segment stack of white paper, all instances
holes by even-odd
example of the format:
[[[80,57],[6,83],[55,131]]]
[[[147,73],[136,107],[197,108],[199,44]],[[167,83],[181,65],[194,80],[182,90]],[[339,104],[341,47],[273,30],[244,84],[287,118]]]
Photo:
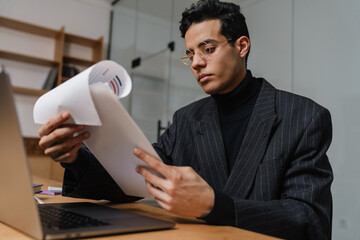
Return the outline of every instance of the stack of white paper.
[[[124,97],[130,93],[131,89],[131,80],[125,69],[113,61],[106,60],[98,63],[89,68],[50,91],[38,99],[34,107],[34,122],[44,124],[53,117],[62,112],[66,111],[70,112],[72,118],[70,122],[77,124],[81,124],[88,125],[86,130],[90,132],[90,138],[84,142],[100,162],[126,194],[134,196],[147,197],[152,197],[147,193],[145,182],[142,176],[136,173],[135,167],[139,165],[145,165],[145,163],[134,156],[133,151],[134,147],[139,147],[156,157],[159,158],[156,152],[150,143],[119,101],[118,98]]]

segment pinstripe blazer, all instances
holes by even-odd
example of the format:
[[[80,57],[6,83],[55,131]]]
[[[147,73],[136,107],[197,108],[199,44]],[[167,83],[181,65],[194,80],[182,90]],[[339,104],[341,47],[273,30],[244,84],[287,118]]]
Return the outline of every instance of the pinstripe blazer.
[[[332,201],[330,187],[333,177],[331,168],[326,153],[331,141],[332,135],[331,117],[328,111],[309,99],[276,89],[262,78],[262,86],[247,128],[243,142],[232,170],[228,174],[225,150],[215,101],[210,97],[202,99],[179,110],[174,114],[173,123],[161,137],[160,141],[153,146],[165,163],[180,166],[190,166],[214,188],[228,195],[234,200],[235,208],[236,226],[241,228],[289,239],[331,239]],[[66,169],[64,179],[63,194],[68,196],[104,199],[120,202],[136,200],[125,195],[88,150],[80,149],[78,159],[73,165],[63,164]]]
[[[181,109],[175,113],[171,127],[163,134],[160,141],[153,145],[165,163],[181,166],[190,166],[215,189],[223,192],[234,199],[235,205],[236,226],[254,231],[290,239],[329,239],[331,234],[332,202],[330,187],[333,177],[331,168],[326,153],[332,138],[331,118],[328,111],[309,99],[276,89],[263,79],[262,87],[249,122],[243,142],[232,170],[228,174],[225,150],[215,101],[210,97],[203,99]]]

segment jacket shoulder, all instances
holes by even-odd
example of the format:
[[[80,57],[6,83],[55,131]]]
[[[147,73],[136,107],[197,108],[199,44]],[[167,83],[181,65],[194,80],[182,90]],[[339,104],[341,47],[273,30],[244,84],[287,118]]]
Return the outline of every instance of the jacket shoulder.
[[[297,121],[299,123],[306,124],[310,121],[318,114],[322,117],[330,118],[330,114],[328,110],[310,98],[286,91],[277,89],[264,79],[262,79],[263,81],[261,90],[257,101],[262,103],[258,105],[258,110],[265,111],[273,110],[279,120],[283,119],[284,121],[286,118],[288,123]],[[275,108],[271,108],[272,105]]]
[[[209,96],[196,101],[189,104],[177,110],[174,115],[185,117],[188,119],[199,119],[208,111],[210,107],[215,105],[215,101]]]
[[[316,102],[310,98],[293,93],[281,90],[276,90],[276,104],[278,112],[279,114],[284,113],[289,111],[298,112],[305,114],[315,115],[317,112],[324,111],[328,111],[327,109]]]

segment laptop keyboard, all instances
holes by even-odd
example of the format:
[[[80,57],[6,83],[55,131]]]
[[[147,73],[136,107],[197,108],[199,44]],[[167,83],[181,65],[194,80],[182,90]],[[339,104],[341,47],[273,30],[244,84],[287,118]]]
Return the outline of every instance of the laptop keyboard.
[[[55,230],[62,230],[76,228],[96,227],[110,225],[110,223],[91,218],[87,216],[76,213],[59,208],[53,206],[39,205],[39,209],[41,221],[42,225],[48,228]]]

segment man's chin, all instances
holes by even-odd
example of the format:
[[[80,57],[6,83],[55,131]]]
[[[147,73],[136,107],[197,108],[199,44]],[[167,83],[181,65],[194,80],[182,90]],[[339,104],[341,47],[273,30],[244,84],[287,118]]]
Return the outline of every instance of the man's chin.
[[[218,93],[214,90],[216,89],[208,88],[203,88],[203,90],[206,94],[211,95],[217,94]]]
[[[200,85],[205,93],[211,95],[218,94],[218,89],[216,87],[212,86],[210,86],[212,85],[208,83],[206,84]]]

